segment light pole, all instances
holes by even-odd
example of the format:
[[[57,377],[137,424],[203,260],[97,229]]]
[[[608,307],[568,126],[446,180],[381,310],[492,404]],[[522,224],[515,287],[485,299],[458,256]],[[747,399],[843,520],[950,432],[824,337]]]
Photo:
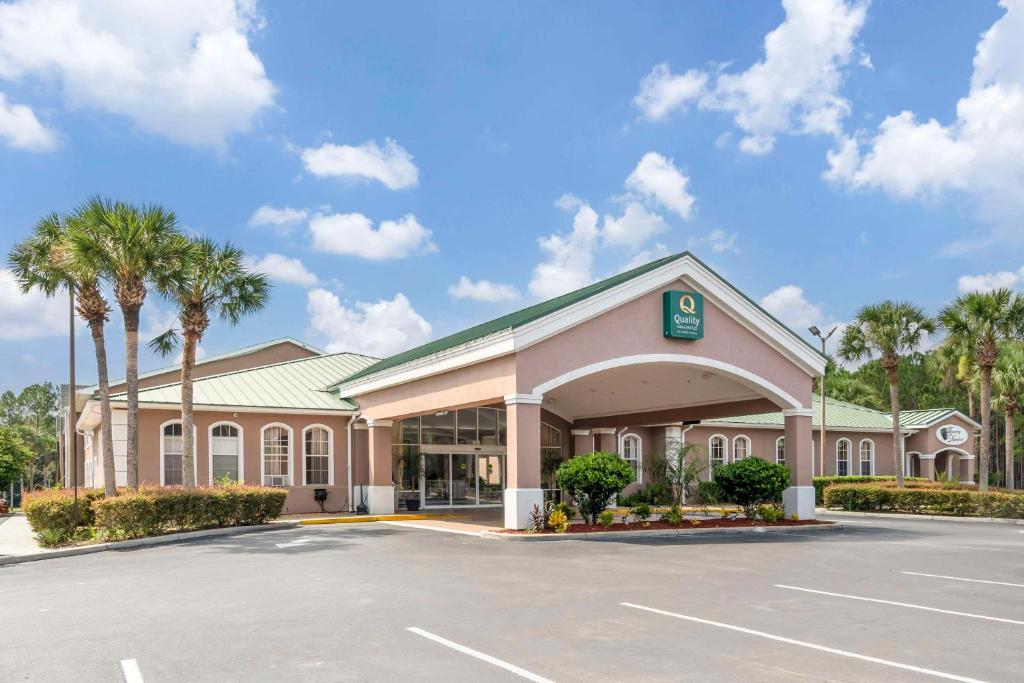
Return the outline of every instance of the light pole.
[[[818,476],[824,476],[824,460],[826,432],[825,419],[826,413],[825,390],[825,381],[827,373],[827,364],[820,381],[820,399],[819,452],[819,465]],[[809,329],[810,333],[821,340],[822,352],[822,356],[826,355],[825,349],[827,341],[832,335],[836,331],[837,327],[833,327],[827,334],[823,336],[820,329],[816,326],[812,325]]]

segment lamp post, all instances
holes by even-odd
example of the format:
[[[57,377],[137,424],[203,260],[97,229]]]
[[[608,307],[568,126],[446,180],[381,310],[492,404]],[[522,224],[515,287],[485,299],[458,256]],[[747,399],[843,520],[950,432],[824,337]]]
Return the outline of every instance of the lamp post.
[[[826,414],[825,389],[825,381],[827,373],[827,364],[820,381],[820,399],[819,452],[819,465],[818,476],[824,476],[824,460],[826,432],[825,418]],[[822,356],[826,355],[825,349],[827,341],[832,335],[836,331],[837,327],[833,327],[827,334],[823,335],[818,327],[812,325],[809,329],[810,333],[821,340]]]

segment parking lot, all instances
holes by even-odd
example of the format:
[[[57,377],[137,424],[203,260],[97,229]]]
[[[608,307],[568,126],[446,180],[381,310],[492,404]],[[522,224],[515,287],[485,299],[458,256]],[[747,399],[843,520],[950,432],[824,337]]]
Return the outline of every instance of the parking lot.
[[[518,543],[379,524],[309,527],[0,567],[0,602],[4,619],[0,673],[2,680],[148,681],[211,680],[424,681],[514,680],[553,681],[729,681],[1024,680],[1024,525],[857,518],[840,531],[603,542]]]

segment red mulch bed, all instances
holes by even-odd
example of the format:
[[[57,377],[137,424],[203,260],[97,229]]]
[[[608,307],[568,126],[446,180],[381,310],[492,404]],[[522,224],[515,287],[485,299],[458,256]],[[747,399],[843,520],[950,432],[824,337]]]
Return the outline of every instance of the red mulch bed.
[[[661,521],[651,521],[645,524],[640,522],[616,523],[607,528],[603,526],[586,523],[579,523],[571,524],[567,533],[584,533],[664,529],[702,529],[736,527],[798,526],[832,524],[832,522],[813,520],[781,520],[773,524],[741,518],[733,520],[726,518],[720,519],[701,519],[699,525],[694,525],[688,522],[676,525]],[[531,533],[523,530],[502,529],[501,533],[520,534]],[[540,534],[554,534],[554,530],[546,529]]]

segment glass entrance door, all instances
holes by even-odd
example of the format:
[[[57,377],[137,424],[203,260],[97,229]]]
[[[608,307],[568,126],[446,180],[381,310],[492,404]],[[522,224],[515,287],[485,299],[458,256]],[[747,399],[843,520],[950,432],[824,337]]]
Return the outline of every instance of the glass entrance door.
[[[477,504],[476,481],[476,454],[452,453],[451,458],[452,483],[451,484],[452,506],[473,506]]]
[[[450,454],[424,453],[424,501],[426,506],[441,506],[446,507],[451,505],[450,498]]]
[[[505,480],[505,456],[501,453],[456,452],[440,453],[424,452],[423,457],[422,493],[424,505],[430,507],[469,507],[502,505]]]
[[[479,454],[477,458],[478,478],[478,505],[501,505],[503,501],[504,479],[504,455]]]

